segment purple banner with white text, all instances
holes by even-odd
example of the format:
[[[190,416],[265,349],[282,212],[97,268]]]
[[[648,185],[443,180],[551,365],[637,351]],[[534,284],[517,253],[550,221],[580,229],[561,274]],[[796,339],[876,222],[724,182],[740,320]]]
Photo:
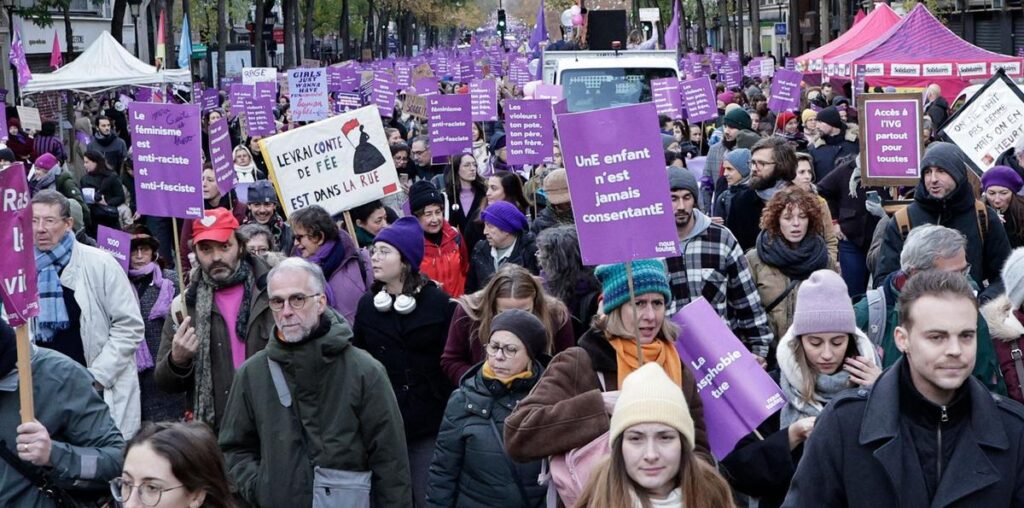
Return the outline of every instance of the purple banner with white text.
[[[12,327],[22,326],[39,313],[36,265],[33,244],[33,216],[25,169],[20,161],[0,170],[0,188],[3,194],[2,205],[0,205],[0,244],[4,250],[4,262],[0,264],[0,290],[5,318]]]
[[[427,101],[427,111],[432,155],[436,157],[472,152],[472,134],[471,97],[467,94],[445,95],[433,94],[426,97]]]
[[[139,214],[160,217],[201,218],[203,211],[201,172],[202,158],[200,127],[200,112],[198,106],[190,105],[143,103],[136,102],[129,107],[129,123],[131,133],[135,175],[135,189]]]
[[[506,100],[505,123],[507,134],[506,140],[507,162],[512,165],[539,164],[553,162],[553,147],[554,143],[552,109],[550,101],[542,99],[527,99],[523,100]]]
[[[131,243],[131,234],[101,225],[97,229],[97,244],[100,249],[110,253],[127,273],[129,267],[129,263],[131,252],[130,241]]]
[[[681,82],[680,87],[689,123],[698,123],[714,119],[718,117],[717,102],[712,84],[709,76]]]

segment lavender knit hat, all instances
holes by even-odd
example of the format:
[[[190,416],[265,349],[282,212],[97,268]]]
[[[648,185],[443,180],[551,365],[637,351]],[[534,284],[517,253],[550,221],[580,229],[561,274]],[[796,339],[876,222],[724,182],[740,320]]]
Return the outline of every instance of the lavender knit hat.
[[[507,233],[514,234],[518,234],[528,228],[528,221],[524,214],[514,205],[505,201],[498,201],[488,206],[481,215],[484,222],[489,223]]]
[[[799,286],[791,329],[792,335],[797,337],[808,334],[828,332],[853,334],[857,331],[855,315],[846,284],[838,273],[823,268],[815,272]]]

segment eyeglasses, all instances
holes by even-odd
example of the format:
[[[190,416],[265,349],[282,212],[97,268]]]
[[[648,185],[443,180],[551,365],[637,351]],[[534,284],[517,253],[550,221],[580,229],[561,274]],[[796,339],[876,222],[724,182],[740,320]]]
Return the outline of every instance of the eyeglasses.
[[[501,345],[491,342],[486,345],[486,350],[488,355],[493,357],[497,355],[499,351],[503,351],[506,357],[514,357],[518,353],[519,349],[518,347],[510,345],[501,346]]]
[[[269,252],[269,248],[250,248],[249,251],[250,254],[258,256],[261,256]]]
[[[369,248],[369,253],[371,258],[379,255],[382,259],[388,257],[396,251],[389,249],[374,247]]]
[[[300,310],[305,307],[308,300],[314,297],[321,295],[323,293],[315,293],[310,295],[298,294],[294,294],[288,297],[287,299],[279,297],[271,297],[268,301],[270,309],[276,312],[283,310],[286,301],[291,309],[296,310]]]
[[[137,489],[139,502],[145,506],[153,507],[159,504],[163,493],[183,488],[186,486],[180,485],[174,487],[164,488],[145,482],[136,486],[127,482],[122,478],[114,478],[109,482],[112,495],[115,500],[120,503],[124,503],[129,500],[133,492]]]
[[[763,168],[770,167],[777,164],[772,161],[764,161],[753,159],[751,161],[751,165],[759,168]]]

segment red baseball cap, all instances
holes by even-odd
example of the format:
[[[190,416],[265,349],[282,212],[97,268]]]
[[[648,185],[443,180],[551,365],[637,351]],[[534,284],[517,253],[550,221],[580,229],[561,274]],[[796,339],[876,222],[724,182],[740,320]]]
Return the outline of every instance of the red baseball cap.
[[[224,208],[216,208],[211,210],[205,210],[203,219],[193,219],[193,224],[192,239],[194,243],[206,240],[210,240],[225,244],[233,234],[235,230],[239,227],[239,223],[232,213]]]

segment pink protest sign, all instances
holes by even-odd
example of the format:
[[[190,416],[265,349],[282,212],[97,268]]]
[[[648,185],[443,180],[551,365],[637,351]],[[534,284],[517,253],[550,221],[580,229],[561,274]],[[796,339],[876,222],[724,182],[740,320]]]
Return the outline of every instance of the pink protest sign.
[[[704,406],[704,414],[710,448],[713,455],[720,460],[729,454],[743,437],[749,434],[769,416],[782,408],[786,403],[781,389],[760,366],[754,357],[737,338],[705,299],[701,297],[684,307],[671,318],[680,327],[681,333],[675,344],[682,360],[695,377],[698,393]]]
[[[25,169],[21,163],[15,163],[0,172],[0,247],[4,252],[4,262],[0,264],[0,289],[4,310],[4,317],[13,328],[26,324],[30,318],[37,316],[39,311],[37,284],[37,276],[32,238],[32,212]]]
[[[584,264],[591,265],[625,262],[630,260],[676,256],[678,242],[656,110],[653,103],[646,103],[584,112],[556,115],[557,130],[560,134],[572,205]]]

